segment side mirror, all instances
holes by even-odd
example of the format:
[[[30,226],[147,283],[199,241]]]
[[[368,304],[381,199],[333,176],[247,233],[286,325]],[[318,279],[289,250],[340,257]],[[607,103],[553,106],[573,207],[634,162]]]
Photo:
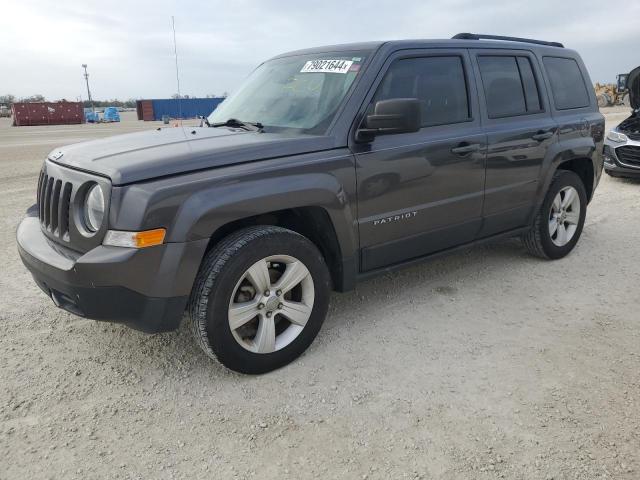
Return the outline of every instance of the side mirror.
[[[397,98],[395,99],[383,100],[376,102],[373,113],[366,116],[361,126],[356,133],[356,139],[363,142],[370,141],[374,136],[382,134],[403,133],[410,133],[420,130],[422,117],[421,104],[419,100],[415,98]]]

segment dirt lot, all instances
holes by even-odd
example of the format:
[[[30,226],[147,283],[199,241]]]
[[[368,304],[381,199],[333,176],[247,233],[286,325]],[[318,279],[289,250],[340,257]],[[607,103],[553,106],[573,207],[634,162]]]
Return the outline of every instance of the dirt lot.
[[[118,326],[80,319],[55,308],[34,284],[17,256],[14,233],[25,209],[34,203],[38,169],[45,155],[57,145],[155,126],[133,120],[129,113],[121,124],[11,128],[4,118],[0,124],[0,315],[0,479],[193,479],[197,478],[474,479],[640,479],[640,182],[604,177],[588,212],[584,234],[576,250],[566,259],[549,263],[526,256],[518,241],[509,240],[459,253],[359,285],[356,292],[333,295],[329,316],[316,342],[299,361],[274,373],[257,377],[234,375],[211,362],[194,344],[184,322],[179,332],[149,336]],[[621,109],[606,109],[609,128],[626,116]]]

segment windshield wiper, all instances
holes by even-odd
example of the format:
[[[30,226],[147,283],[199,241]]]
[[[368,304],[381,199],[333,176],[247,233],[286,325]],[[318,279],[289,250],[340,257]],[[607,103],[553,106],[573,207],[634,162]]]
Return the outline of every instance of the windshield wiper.
[[[219,122],[210,124],[211,127],[232,127],[243,128],[250,131],[260,131],[265,127],[259,122],[248,122],[237,120],[239,119],[231,118],[223,122]]]

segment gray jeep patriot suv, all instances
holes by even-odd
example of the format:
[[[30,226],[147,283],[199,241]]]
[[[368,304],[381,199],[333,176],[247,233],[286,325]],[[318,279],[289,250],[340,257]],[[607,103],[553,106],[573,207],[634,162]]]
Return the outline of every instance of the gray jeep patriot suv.
[[[323,47],[283,54],[265,62],[198,127],[166,128],[96,140],[54,150],[45,161],[38,181],[37,202],[16,231],[20,256],[42,290],[62,309],[92,319],[120,322],[150,333],[177,329],[186,309],[194,335],[204,351],[231,369],[249,373],[267,372],[294,360],[314,341],[327,312],[330,290],[352,290],[358,280],[459,247],[502,236],[521,236],[527,249],[541,258],[558,259],[570,253],[581,235],[587,207],[601,175],[604,125],[585,66],[577,53],[553,42],[462,33],[449,40],[392,41]]]

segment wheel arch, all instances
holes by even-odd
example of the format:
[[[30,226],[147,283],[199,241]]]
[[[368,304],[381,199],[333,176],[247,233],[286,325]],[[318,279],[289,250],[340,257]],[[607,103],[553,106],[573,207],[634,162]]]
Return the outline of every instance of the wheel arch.
[[[588,137],[557,143],[550,148],[543,165],[542,181],[540,183],[537,196],[537,207],[539,208],[544,200],[546,194],[553,179],[555,172],[559,170],[565,170],[572,171],[578,175],[584,183],[587,194],[588,202],[592,199],[602,169],[601,164],[601,156],[598,154],[596,146],[592,138]]]
[[[585,187],[588,201],[590,201],[593,195],[595,182],[595,170],[592,162],[590,158],[575,158],[570,160],[566,160],[559,164],[556,170],[565,170],[574,172],[580,177]]]
[[[307,165],[302,173],[278,169],[247,173],[231,171],[229,175],[220,175],[212,179],[196,174],[182,181],[178,189],[167,180],[166,190],[156,185],[144,186],[151,198],[147,203],[153,205],[154,215],[147,211],[145,218],[170,218],[167,231],[167,242],[180,242],[195,243],[206,239],[209,247],[239,228],[251,225],[273,225],[288,228],[310,238],[319,248],[327,260],[335,290],[344,291],[354,288],[358,265],[358,241],[355,202],[355,183],[350,169],[352,165],[351,156],[335,157],[333,168],[329,171],[316,169],[314,165]],[[207,250],[202,248],[196,260],[195,254],[191,260],[199,265]]]
[[[225,237],[245,227],[262,225],[269,226],[277,226],[288,229],[306,237],[314,243],[323,256],[330,272],[334,290],[343,291],[350,289],[350,274],[347,269],[349,262],[345,260],[342,248],[329,213],[325,208],[318,206],[303,206],[266,212],[251,216],[240,218],[221,225],[212,232],[205,254]]]

